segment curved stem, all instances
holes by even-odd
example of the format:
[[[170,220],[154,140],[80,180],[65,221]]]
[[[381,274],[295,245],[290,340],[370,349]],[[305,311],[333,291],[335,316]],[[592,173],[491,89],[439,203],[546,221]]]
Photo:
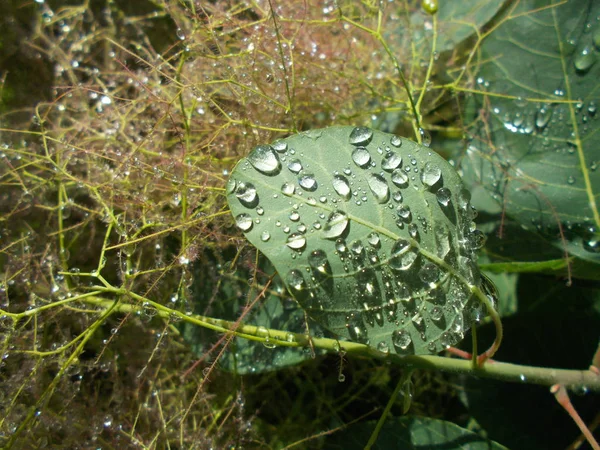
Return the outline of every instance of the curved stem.
[[[569,389],[585,389],[600,393],[600,375],[591,370],[570,370],[530,366],[491,361],[483,366],[473,367],[472,361],[433,355],[423,355],[401,356],[394,354],[386,354],[366,345],[352,342],[340,341],[336,339],[312,337],[302,334],[288,332],[283,330],[269,329],[267,335],[271,345],[305,348],[312,345],[316,348],[339,353],[340,347],[350,355],[386,360],[398,365],[414,369],[438,370],[460,374],[464,374],[510,382],[534,384],[549,386],[560,384]],[[100,287],[94,290],[119,294],[143,301],[157,309],[157,315],[166,318],[175,317],[181,320],[219,332],[230,333],[240,337],[259,342],[265,342],[264,329],[253,325],[240,324],[230,321],[198,315],[187,315],[182,312],[174,310],[133,293],[117,289],[108,289]],[[130,313],[140,310],[141,306],[121,302],[115,305],[114,301],[95,297],[85,297],[79,301],[107,308],[114,308],[116,312]]]

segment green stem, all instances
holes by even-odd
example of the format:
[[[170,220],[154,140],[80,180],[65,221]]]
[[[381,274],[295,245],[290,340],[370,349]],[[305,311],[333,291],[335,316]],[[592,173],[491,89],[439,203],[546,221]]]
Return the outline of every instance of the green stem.
[[[271,345],[306,348],[310,346],[332,352],[339,352],[341,347],[347,354],[384,360],[395,364],[413,369],[435,370],[494,379],[502,381],[550,386],[560,384],[569,389],[585,389],[600,393],[600,376],[591,370],[572,370],[549,368],[488,361],[485,366],[473,367],[472,361],[433,355],[423,355],[401,356],[394,354],[386,354],[366,345],[326,338],[311,337],[302,334],[286,332],[282,330],[270,329],[267,334]],[[126,290],[98,287],[94,290],[130,297],[156,308],[158,315],[164,318],[172,317],[219,332],[230,333],[240,337],[259,342],[265,342],[264,330],[254,325],[239,324],[230,321],[198,315],[186,315]],[[91,297],[80,300],[84,302],[107,308],[114,308],[116,312],[127,313],[140,311],[141,306],[123,303],[115,305],[113,301]]]

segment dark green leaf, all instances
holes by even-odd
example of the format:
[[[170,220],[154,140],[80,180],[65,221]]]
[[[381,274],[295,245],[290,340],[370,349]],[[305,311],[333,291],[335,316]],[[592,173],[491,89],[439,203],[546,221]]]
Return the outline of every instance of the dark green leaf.
[[[338,336],[369,344],[383,352],[395,351],[401,354],[436,353],[460,340],[473,318],[481,315],[481,304],[471,296],[481,281],[473,253],[482,244],[481,236],[473,227],[470,197],[453,167],[430,149],[401,138],[366,128],[334,127],[297,134],[270,145],[258,146],[236,166],[228,183],[228,201],[237,225],[251,242],[270,259],[289,289],[311,317]]]
[[[373,449],[384,450],[409,450],[413,449],[424,450],[505,450],[505,447],[470,431],[464,429],[453,423],[436,419],[420,417],[401,417],[399,418],[389,418],[383,426]],[[326,443],[326,448],[333,450],[337,449],[352,450],[363,449],[368,441],[376,425],[376,421],[372,421],[351,426],[342,432],[334,434]]]
[[[483,41],[480,58],[481,66],[476,76],[480,94],[474,97],[478,116],[471,126],[473,137],[462,163],[466,175],[485,186],[501,204],[505,212],[526,227],[544,235],[559,248],[585,259],[600,262],[599,215],[600,172],[596,170],[600,159],[600,123],[596,111],[600,98],[598,83],[600,76],[600,23],[597,19],[600,13],[600,2],[577,0],[550,5],[548,1],[527,0],[517,2],[498,23],[498,27]]]
[[[274,272],[272,266],[263,259],[257,273],[242,266],[238,268],[235,274],[226,272],[213,275],[197,272],[192,287],[195,312],[234,321],[241,318],[240,323],[264,327],[265,333],[270,328],[305,334],[307,330],[305,315],[294,299],[288,295],[280,278],[275,275],[265,292],[265,284]],[[309,349],[275,346],[241,338],[233,338],[232,342],[219,360],[220,368],[240,374],[261,373],[275,370],[300,363],[312,357]],[[221,335],[191,324],[182,323],[182,334],[190,344],[194,352],[200,357],[206,357],[206,353]],[[310,329],[312,335],[321,335],[322,331],[316,323],[309,323]],[[265,297],[254,302],[264,290]],[[246,312],[248,305],[253,306]]]
[[[519,313],[503,320],[505,339],[494,359],[519,364],[570,369],[586,369],[590,365],[600,337],[600,315],[597,308],[600,297],[598,289],[582,287],[566,287],[564,282],[541,276],[522,275],[519,282]],[[573,421],[556,401],[547,387],[503,382],[466,377],[463,381],[465,400],[470,412],[491,438],[499,441],[511,448],[539,450],[567,447],[581,434]],[[598,398],[591,393],[586,394],[582,391],[571,395],[571,399],[585,422],[590,423],[598,412]],[[492,340],[495,333],[492,326],[487,325],[478,329],[478,337],[484,346]],[[534,405],[534,408],[527,408],[523,405]]]

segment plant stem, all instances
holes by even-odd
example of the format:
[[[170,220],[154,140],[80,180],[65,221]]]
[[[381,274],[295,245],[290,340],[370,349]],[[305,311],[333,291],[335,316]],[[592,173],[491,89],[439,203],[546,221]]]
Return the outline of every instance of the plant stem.
[[[340,352],[340,347],[350,355],[386,360],[398,365],[413,369],[437,370],[494,379],[502,381],[550,386],[560,384],[569,389],[585,389],[589,391],[600,392],[600,375],[591,370],[572,370],[540,367],[489,361],[482,367],[473,367],[472,361],[433,355],[420,355],[402,356],[382,353],[367,345],[327,338],[310,337],[306,335],[273,329],[268,330],[269,344],[273,345],[304,348],[310,346],[332,352]],[[132,298],[155,308],[159,316],[165,318],[175,318],[219,332],[230,333],[240,337],[259,342],[265,342],[264,330],[260,334],[257,326],[241,324],[225,320],[198,315],[187,315],[128,291],[114,288],[94,287],[93,290]],[[142,306],[121,302],[115,305],[114,301],[95,297],[79,297],[79,301],[107,308],[114,308],[115,312],[130,313],[140,311]],[[30,316],[33,311],[28,311]]]

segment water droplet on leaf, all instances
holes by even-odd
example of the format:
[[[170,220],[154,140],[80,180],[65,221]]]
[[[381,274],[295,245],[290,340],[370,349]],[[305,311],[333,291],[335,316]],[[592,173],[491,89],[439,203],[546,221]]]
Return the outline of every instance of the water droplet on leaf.
[[[438,183],[441,178],[441,171],[440,167],[433,163],[427,162],[424,167],[421,173],[421,180],[423,184],[429,188],[433,187],[437,183]]]
[[[260,172],[267,175],[273,175],[278,173],[281,168],[281,164],[277,155],[270,145],[259,145],[253,149],[247,158],[254,168]]]
[[[363,147],[357,147],[352,153],[352,158],[355,164],[360,167],[364,168],[368,166],[371,160],[371,157],[367,149]]]
[[[311,174],[307,174],[302,176],[299,179],[299,185],[304,189],[311,192],[316,190],[318,186],[315,177]]]
[[[373,136],[373,132],[370,128],[366,127],[355,127],[350,134],[349,139],[350,144],[357,145],[365,145],[369,143]]]
[[[401,188],[403,188],[407,186],[409,181],[408,177],[405,172],[404,173],[400,168],[394,170],[391,176],[392,182],[397,186]]]
[[[381,165],[382,169],[390,172],[399,167],[402,163],[402,159],[399,155],[394,152],[389,152],[383,157]]]
[[[346,201],[350,199],[351,195],[351,190],[350,185],[346,177],[342,175],[335,175],[332,182],[335,191],[339,195]]]
[[[348,226],[349,220],[345,212],[339,211],[333,211],[330,215],[323,230],[323,234],[325,238],[329,239],[336,238],[343,234],[346,230]]]
[[[306,243],[306,238],[303,234],[297,233],[292,233],[288,238],[286,243],[288,247],[297,250],[299,250],[305,247]]]
[[[247,214],[243,213],[236,216],[235,220],[236,224],[241,230],[245,232],[249,231],[252,227],[253,223],[252,219],[249,214]]]
[[[388,184],[382,176],[377,174],[371,174],[368,179],[368,184],[371,191],[378,202],[378,203],[383,204],[389,200],[390,192]]]

